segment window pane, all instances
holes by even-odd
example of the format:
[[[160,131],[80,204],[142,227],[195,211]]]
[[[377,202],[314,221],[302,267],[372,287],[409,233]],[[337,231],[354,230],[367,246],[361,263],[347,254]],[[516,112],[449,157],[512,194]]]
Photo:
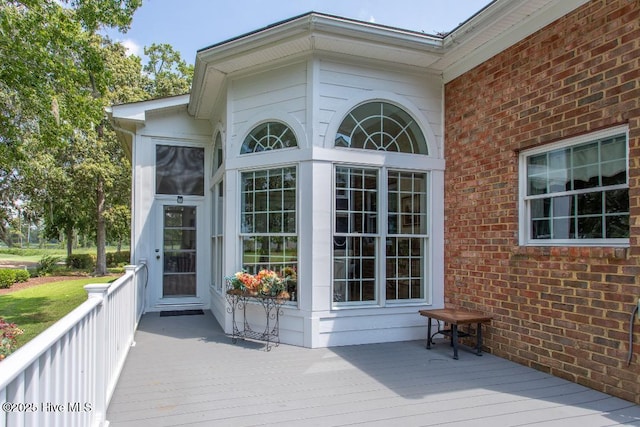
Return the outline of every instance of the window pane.
[[[602,192],[596,192],[592,193],[581,194],[577,196],[578,202],[578,208],[577,215],[586,215],[601,214],[603,209],[603,202],[602,198],[603,194]]]
[[[274,191],[270,191],[268,196],[269,198],[269,211],[281,211],[283,208],[283,192],[280,190],[276,190]]]
[[[626,158],[622,160],[608,162],[601,165],[602,181],[602,185],[608,186],[609,185],[615,185],[622,184],[626,183],[627,179],[626,172],[627,165]]]
[[[400,301],[408,299],[424,299],[426,295],[426,282],[424,268],[427,220],[427,174],[423,173],[388,170],[385,185],[380,185],[378,170],[337,166],[336,170],[335,207],[335,231],[333,243],[333,301],[337,303],[375,301],[381,291],[389,301]],[[377,227],[380,208],[385,215],[387,226],[379,233]],[[379,206],[378,192],[386,190],[387,206]],[[378,244],[383,235],[385,244],[383,256],[377,256]],[[422,234],[422,236],[401,236],[404,234]]]
[[[531,215],[532,219],[549,218],[550,216],[551,205],[551,201],[550,197],[545,199],[535,199],[531,201]]]
[[[575,168],[573,171],[573,189],[577,190],[581,189],[598,187],[601,185],[600,180],[600,169],[598,164],[583,167]],[[572,188],[567,188],[568,191]]]
[[[628,189],[622,189],[618,190],[609,191],[605,192],[606,208],[606,213],[629,213],[629,202]]]
[[[552,199],[553,217],[565,217],[574,215],[574,208],[573,204],[574,198],[573,196],[565,196],[561,197],[556,197]]]
[[[629,238],[629,215],[616,215],[614,216],[606,216],[606,238]]]
[[[204,148],[161,145],[156,145],[156,194],[163,194],[190,195],[200,196],[204,195]]]
[[[566,239],[573,238],[573,223],[572,218],[561,218],[559,219],[555,219],[552,221],[553,231],[553,239]]]
[[[599,160],[599,154],[598,143],[591,143],[582,145],[573,148],[573,167],[579,167],[598,164]]]
[[[532,239],[551,239],[551,227],[550,220],[532,220]]]
[[[586,217],[578,219],[578,238],[585,239],[602,238],[602,217],[598,216],[599,217]]]
[[[623,160],[626,162],[627,157],[626,140],[626,136],[617,136],[606,140],[601,142],[601,160],[605,162],[613,160]]]

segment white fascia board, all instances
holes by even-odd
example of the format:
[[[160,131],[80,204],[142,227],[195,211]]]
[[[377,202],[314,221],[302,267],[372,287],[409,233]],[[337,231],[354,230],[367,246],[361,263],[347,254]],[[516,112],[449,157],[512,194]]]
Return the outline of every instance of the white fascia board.
[[[494,37],[482,45],[475,48],[468,54],[456,60],[443,70],[443,79],[445,84],[486,61],[494,56],[586,3],[591,0],[565,0],[549,2],[548,6],[542,6],[536,13],[526,17],[521,21],[502,33],[498,37]],[[448,52],[444,55],[455,57],[455,50],[454,43],[463,43],[467,40],[488,29],[496,19],[500,19],[500,14],[489,8],[484,12],[487,16],[480,15],[466,23],[445,38],[445,45]],[[513,3],[496,1],[496,7],[502,6],[506,7],[515,4],[513,0],[509,0]],[[507,13],[514,9],[510,9]]]
[[[427,49],[431,51],[441,52],[443,47],[443,39],[439,37],[408,30],[363,22],[355,22],[350,20],[337,17],[318,15],[312,15],[310,18],[310,30],[314,31],[316,30],[332,34],[364,39],[373,44],[379,44],[396,45],[401,46],[405,49],[410,48],[421,50]]]

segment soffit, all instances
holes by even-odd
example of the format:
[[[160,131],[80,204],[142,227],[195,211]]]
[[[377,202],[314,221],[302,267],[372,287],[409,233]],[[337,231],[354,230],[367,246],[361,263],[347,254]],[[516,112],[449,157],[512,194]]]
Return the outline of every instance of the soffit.
[[[444,37],[443,44],[445,53],[439,62],[433,65],[443,76],[445,83],[459,76],[558,19],[590,0],[496,0]]]

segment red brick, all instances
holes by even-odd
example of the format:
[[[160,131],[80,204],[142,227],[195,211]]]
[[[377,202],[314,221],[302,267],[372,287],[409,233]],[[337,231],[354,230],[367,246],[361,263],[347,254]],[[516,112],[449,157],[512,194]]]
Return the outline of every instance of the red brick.
[[[640,292],[640,155],[640,2],[623,0],[593,0],[445,85],[445,155],[447,162],[445,185],[446,244],[445,249],[445,300],[454,305],[470,304],[497,317],[488,329],[486,344],[490,351],[503,357],[640,404],[640,371],[623,366],[628,318]],[[620,124],[629,126],[629,183],[631,226],[630,248],[599,247],[518,247],[518,154],[521,150]],[[640,327],[635,338],[640,343]]]

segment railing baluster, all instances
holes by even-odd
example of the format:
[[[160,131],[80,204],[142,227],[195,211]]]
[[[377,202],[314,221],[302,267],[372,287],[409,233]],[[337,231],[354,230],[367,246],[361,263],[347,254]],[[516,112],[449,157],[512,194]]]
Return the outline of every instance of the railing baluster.
[[[144,283],[147,274],[146,267],[142,265],[128,266],[124,275],[112,284],[89,285],[85,287],[89,295],[87,301],[0,363],[0,403],[7,402],[21,404],[20,409],[29,408],[28,404],[34,404],[35,411],[0,411],[0,427],[61,426],[101,426],[105,424],[106,411],[130,347],[133,343],[134,333],[144,309]],[[91,411],[85,413],[83,403],[91,404]],[[58,412],[48,404],[63,405]]]

